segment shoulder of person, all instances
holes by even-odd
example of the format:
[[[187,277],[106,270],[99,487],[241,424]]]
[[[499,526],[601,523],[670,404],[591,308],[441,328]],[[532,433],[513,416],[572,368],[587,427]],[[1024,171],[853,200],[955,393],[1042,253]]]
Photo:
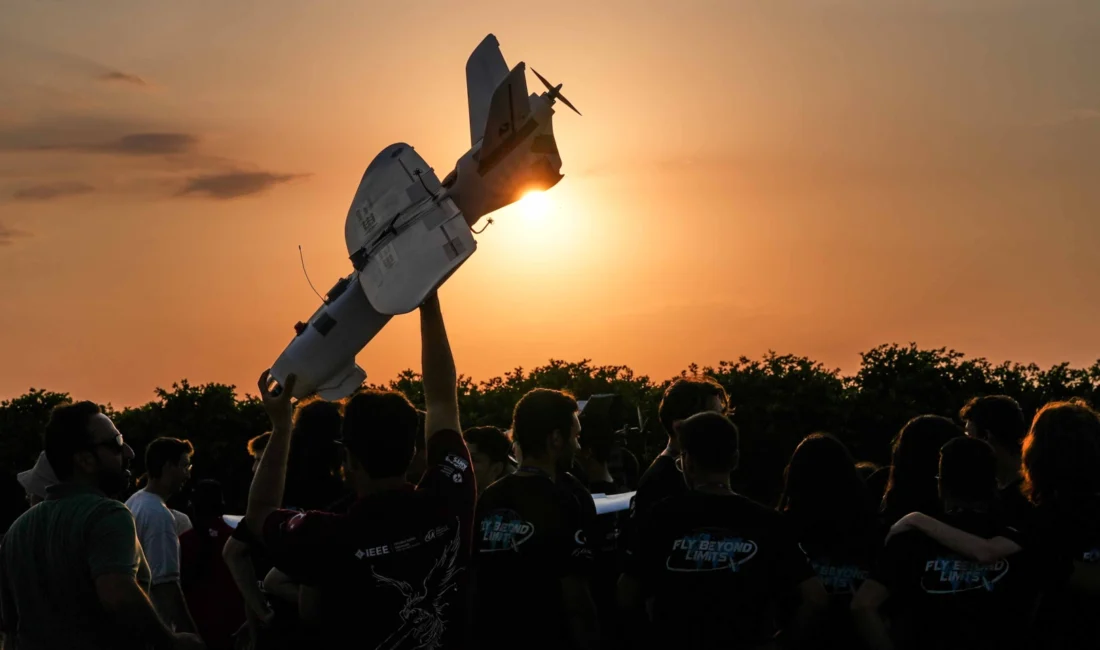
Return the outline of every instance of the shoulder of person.
[[[574,494],[583,494],[590,497],[590,492],[584,483],[570,472],[565,472],[559,477],[562,481],[562,486]]]

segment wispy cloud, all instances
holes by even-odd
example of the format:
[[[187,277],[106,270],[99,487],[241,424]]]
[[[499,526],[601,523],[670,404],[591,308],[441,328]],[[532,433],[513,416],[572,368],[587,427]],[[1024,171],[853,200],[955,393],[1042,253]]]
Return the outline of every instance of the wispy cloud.
[[[135,133],[111,140],[94,143],[70,143],[41,145],[34,148],[43,151],[68,151],[81,153],[127,155],[137,156],[182,154],[193,151],[200,141],[196,135],[184,133]]]
[[[180,196],[196,195],[219,200],[227,200],[260,193],[280,184],[308,176],[308,174],[278,174],[267,172],[234,172],[203,174],[189,178],[178,194]]]
[[[141,87],[145,88],[151,85],[144,79],[136,75],[119,71],[109,71],[101,74],[97,77],[99,80],[108,83],[116,83]]]
[[[9,227],[2,223],[0,223],[0,246],[6,246],[12,244],[16,239],[30,237],[29,233]]]
[[[33,185],[17,189],[12,195],[12,200],[23,201],[47,201],[83,195],[96,191],[94,187],[85,183],[77,182],[57,182]]]

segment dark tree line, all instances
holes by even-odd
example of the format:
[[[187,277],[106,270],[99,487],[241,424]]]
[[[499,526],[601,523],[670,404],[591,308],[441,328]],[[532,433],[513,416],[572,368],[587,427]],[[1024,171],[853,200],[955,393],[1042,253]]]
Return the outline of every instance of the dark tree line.
[[[1078,396],[1100,404],[1100,361],[1085,369],[1062,364],[1047,369],[1008,362],[996,365],[982,358],[970,359],[951,349],[922,349],[912,345],[883,345],[862,354],[859,370],[850,377],[804,357],[771,353],[760,359],[742,358],[713,367],[692,365],[682,373],[711,375],[727,389],[742,438],[742,466],[736,476],[739,491],[769,504],[779,491],[783,467],[797,443],[810,432],[829,431],[842,438],[858,459],[888,464],[891,439],[911,416],[928,413],[954,417],[963,403],[974,395],[1007,394],[1017,398],[1029,418],[1046,401]],[[154,402],[121,410],[103,405],[136,453],[134,475],[143,473],[143,447],[156,436],[168,436],[191,439],[196,451],[193,460],[195,478],[216,478],[225,485],[230,510],[243,512],[250,476],[246,440],[267,430],[268,423],[258,399],[250,395],[238,397],[234,386],[212,383],[193,387],[185,379],[168,390],[157,388]],[[660,396],[675,377],[657,383],[625,366],[593,366],[587,359],[578,363],[553,360],[528,372],[521,368],[482,382],[461,376],[459,391],[464,426],[489,424],[508,428],[513,406],[521,395],[535,387],[569,390],[580,400],[601,392],[621,395],[632,430],[624,442],[644,466],[664,447],[665,435],[656,420]],[[26,394],[0,403],[0,474],[10,485],[16,472],[31,467],[42,447],[41,436],[52,406],[81,396],[32,389]],[[423,409],[423,397],[419,374],[408,369],[384,387],[399,390]],[[638,413],[645,426],[638,430]]]

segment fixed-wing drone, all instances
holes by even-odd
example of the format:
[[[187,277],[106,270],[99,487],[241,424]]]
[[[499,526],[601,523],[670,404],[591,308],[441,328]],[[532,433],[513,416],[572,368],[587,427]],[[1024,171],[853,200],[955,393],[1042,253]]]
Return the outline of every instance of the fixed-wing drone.
[[[299,398],[316,394],[325,399],[338,400],[355,392],[367,375],[355,362],[355,355],[367,345],[394,315],[412,312],[477,250],[471,227],[483,216],[519,200],[526,192],[551,188],[561,180],[561,162],[552,128],[553,105],[559,101],[580,114],[561,93],[561,84],[554,86],[533,70],[548,90],[542,94],[528,94],[524,62],[509,70],[492,33],[473,51],[466,64],[471,146],[441,183],[431,167],[405,142],[384,148],[367,167],[352,201],[345,224],[345,240],[354,271],[331,287],[319,309],[306,321],[295,324],[296,335],[271,368],[271,378],[281,387],[290,373],[297,377],[292,396]]]

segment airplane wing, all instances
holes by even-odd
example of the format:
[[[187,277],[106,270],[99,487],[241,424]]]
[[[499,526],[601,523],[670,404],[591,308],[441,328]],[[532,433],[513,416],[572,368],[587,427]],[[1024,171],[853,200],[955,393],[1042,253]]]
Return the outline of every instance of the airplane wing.
[[[526,83],[525,64],[520,62],[500,84],[493,93],[479,155],[479,171],[484,172],[491,168],[499,158],[503,158],[526,133],[520,132],[524,127],[532,129],[538,126],[532,121],[528,121],[531,111]]]
[[[401,143],[385,148],[367,168],[345,222],[345,238],[348,251],[359,274],[359,282],[372,307],[382,314],[393,315],[407,313],[415,309],[475,251],[476,243],[461,213],[452,199],[439,196],[442,189],[439,179],[412,147]]]
[[[471,140],[471,147],[483,138],[493,94],[502,81],[508,76],[509,70],[499,48],[499,44],[494,34],[488,34],[471,54],[466,64],[466,73]]]

